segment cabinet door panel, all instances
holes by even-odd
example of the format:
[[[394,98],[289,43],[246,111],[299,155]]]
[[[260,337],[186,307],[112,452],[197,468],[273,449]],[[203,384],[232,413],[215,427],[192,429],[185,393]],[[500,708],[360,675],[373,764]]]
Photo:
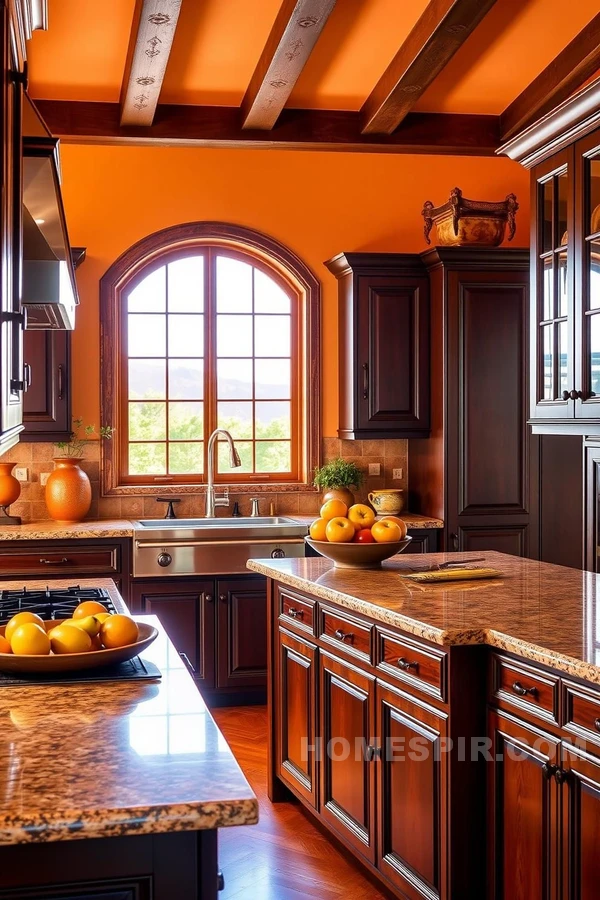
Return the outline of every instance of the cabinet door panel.
[[[367,747],[372,744],[374,707],[374,678],[322,652],[320,658],[320,692],[321,720],[320,736],[322,741],[321,812],[326,823],[355,849],[373,863],[375,859],[374,818],[374,770],[373,759],[367,760]]]
[[[217,687],[266,687],[267,667],[267,612],[265,579],[257,578],[221,581],[217,582],[218,610]]]
[[[565,742],[563,746],[563,769],[568,773],[567,784],[563,785],[563,799],[568,784],[568,801],[563,808],[564,825],[563,832],[563,869],[564,877],[563,900],[594,900],[598,897],[600,881],[600,855],[598,851],[600,844],[600,760]]]
[[[459,526],[459,550],[469,552],[479,552],[492,550],[518,556],[526,556],[528,526],[485,527],[477,526],[471,527]]]
[[[70,333],[61,331],[29,330],[24,333],[24,361],[31,366],[31,384],[24,396],[24,428],[22,439],[31,441],[68,439],[71,429],[70,388]]]
[[[277,687],[278,696],[277,700],[279,729],[277,738],[278,748],[277,752],[280,777],[287,782],[316,808],[317,797],[315,753],[316,717],[316,647],[280,629]]]
[[[491,877],[494,900],[556,900],[555,890],[558,877],[556,843],[559,824],[558,815],[558,787],[554,777],[547,777],[547,765],[553,766],[560,762],[559,741],[553,736],[526,724],[515,718],[492,711],[489,718],[492,761],[489,766],[491,780],[489,798],[491,833]]]
[[[446,755],[441,752],[440,740],[445,734],[445,719],[435,710],[416,705],[377,682],[378,735],[381,741],[381,757],[378,784],[378,868],[412,900],[441,896],[445,874],[443,870],[445,837]]]

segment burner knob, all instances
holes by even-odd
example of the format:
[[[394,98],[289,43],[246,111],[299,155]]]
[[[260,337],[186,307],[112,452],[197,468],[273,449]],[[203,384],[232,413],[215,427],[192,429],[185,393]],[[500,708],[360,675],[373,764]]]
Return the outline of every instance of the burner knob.
[[[276,559],[285,558],[285,552],[282,548],[277,548],[273,550],[270,557]]]
[[[162,567],[167,567],[171,564],[172,560],[172,556],[168,553],[164,551],[158,555],[157,560],[158,565]]]

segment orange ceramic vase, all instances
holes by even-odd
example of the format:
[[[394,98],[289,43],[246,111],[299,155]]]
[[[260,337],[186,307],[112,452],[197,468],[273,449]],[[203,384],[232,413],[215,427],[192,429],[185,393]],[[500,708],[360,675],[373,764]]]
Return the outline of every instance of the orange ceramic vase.
[[[0,507],[8,507],[17,500],[21,492],[21,486],[18,480],[11,474],[13,469],[16,464],[9,462],[0,462]]]
[[[87,475],[79,466],[83,458],[71,457],[54,458],[55,469],[48,477],[45,494],[46,505],[51,518],[61,524],[73,524],[81,521],[86,515],[90,508],[92,497],[90,481]]]

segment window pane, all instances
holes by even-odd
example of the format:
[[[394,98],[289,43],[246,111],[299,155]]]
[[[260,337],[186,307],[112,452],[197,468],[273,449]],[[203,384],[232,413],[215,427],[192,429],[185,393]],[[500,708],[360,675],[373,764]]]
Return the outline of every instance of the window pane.
[[[568,383],[568,326],[567,322],[561,322],[558,326],[559,331],[558,335],[559,341],[559,397],[562,397],[563,391],[569,390]]]
[[[550,257],[543,260],[543,288],[542,311],[542,316],[543,320],[548,320],[554,318],[553,283],[553,259]]]
[[[229,257],[219,256],[216,262],[217,283],[216,302],[218,312],[252,312],[252,266]]]
[[[590,339],[589,343],[590,353],[590,388],[593,395],[600,395],[600,314],[589,316],[589,331]]]
[[[153,272],[145,276],[142,280],[128,295],[128,312],[164,312],[166,301],[166,268],[162,266]]]
[[[169,379],[169,399],[203,399],[204,393],[204,361],[200,359],[170,359],[168,363]]]
[[[182,442],[169,444],[169,474],[202,474],[203,470],[203,442]]]
[[[589,234],[594,234],[600,232],[600,158],[590,160],[590,217]]]
[[[275,439],[284,438],[289,438],[291,433],[291,406],[289,402],[283,402],[257,402],[255,405],[255,434],[256,438],[271,438]]]
[[[202,312],[204,307],[204,256],[192,256],[180,259],[168,265],[168,307],[170,312]]]
[[[166,444],[142,443],[134,443],[129,445],[129,475],[162,475],[166,474]]]
[[[550,179],[541,186],[541,199],[543,218],[542,247],[543,252],[553,249],[553,230],[552,226],[553,220],[553,179]]]
[[[255,398],[263,399],[291,398],[290,360],[264,359],[257,359],[255,363]]]
[[[203,416],[203,402],[171,402],[169,405],[169,440],[199,440],[203,438],[203,429],[204,425]]]
[[[291,320],[289,316],[270,316],[256,315],[254,319],[255,329],[255,355],[266,357],[290,357],[290,340]]]
[[[558,184],[558,231],[557,238],[559,246],[568,243],[567,222],[568,190],[569,188],[569,178],[567,173],[564,172],[559,175],[557,180]]]
[[[131,402],[129,406],[129,440],[164,440],[166,436],[166,404],[158,402]]]
[[[558,315],[562,317],[567,315],[568,303],[567,274],[567,253],[560,253],[557,258],[558,262]]]
[[[543,337],[542,335],[543,345],[544,360],[543,367],[543,399],[554,399],[553,378],[553,325],[543,326]]]
[[[252,355],[252,316],[246,315],[241,316],[231,315],[218,315],[217,320],[217,356],[222,357],[248,357]]]
[[[289,314],[290,310],[290,298],[274,280],[260,270],[255,267],[254,272],[255,281],[254,286],[255,293],[254,298],[254,311],[260,313],[276,313]]]
[[[129,364],[129,375],[128,379],[129,399],[166,399],[166,382],[165,361],[152,359],[130,359]]]
[[[252,360],[248,359],[239,360],[219,359],[217,363],[217,395],[219,399],[252,399]]]
[[[128,316],[128,324],[127,349],[129,357],[164,357],[166,353],[166,323],[164,315],[152,315],[134,314]]]
[[[204,354],[204,315],[189,315],[177,314],[168,316],[169,335],[168,339],[169,349],[169,356],[184,357],[196,356],[201,358]]]
[[[230,468],[229,449],[227,442],[218,441],[217,468],[218,474],[228,473],[232,475],[253,472],[252,451],[252,443],[248,442],[235,442],[236,449],[238,452],[242,464],[241,467]]]
[[[291,470],[291,444],[285,441],[261,442],[256,443],[255,447],[256,461],[256,472],[286,472]]]
[[[224,428],[229,431],[234,439],[247,438],[252,438],[252,403],[248,402],[218,402],[218,420],[217,427]]]
[[[590,271],[589,294],[589,309],[595,309],[600,307],[600,242],[592,242],[590,245]]]

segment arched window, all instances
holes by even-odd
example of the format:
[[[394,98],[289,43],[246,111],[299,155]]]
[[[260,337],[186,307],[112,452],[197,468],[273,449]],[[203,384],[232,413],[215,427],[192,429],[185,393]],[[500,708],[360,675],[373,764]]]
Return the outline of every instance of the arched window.
[[[219,441],[214,481],[232,484],[307,483],[310,472],[318,460],[319,428],[318,350],[319,342],[319,285],[310,271],[290,250],[260,233],[220,223],[192,223],[159,231],[130,248],[110,268],[101,281],[101,317],[102,423],[116,426],[115,439],[103,446],[103,494],[148,492],[163,484],[188,489],[206,479],[208,438],[215,428],[225,428],[232,434],[243,466],[231,470],[226,444]]]

